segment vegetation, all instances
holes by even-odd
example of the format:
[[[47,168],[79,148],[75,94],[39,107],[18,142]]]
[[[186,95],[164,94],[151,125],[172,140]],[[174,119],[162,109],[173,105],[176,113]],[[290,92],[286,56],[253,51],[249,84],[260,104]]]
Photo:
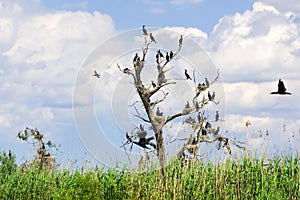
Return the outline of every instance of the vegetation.
[[[161,176],[161,171],[158,170],[141,173],[130,173],[122,170],[112,169],[107,170],[101,169],[94,169],[84,173],[83,168],[72,173],[66,170],[55,170],[52,172],[45,170],[41,170],[38,165],[33,165],[29,168],[16,167],[15,156],[10,157],[4,152],[0,152],[0,158],[1,162],[0,169],[0,199],[290,199],[300,199],[300,180],[299,157],[276,158],[273,162],[266,164],[265,160],[251,159],[244,159],[239,162],[229,161],[219,165],[205,164],[198,162],[195,164],[183,164],[177,160],[167,166],[165,179]]]

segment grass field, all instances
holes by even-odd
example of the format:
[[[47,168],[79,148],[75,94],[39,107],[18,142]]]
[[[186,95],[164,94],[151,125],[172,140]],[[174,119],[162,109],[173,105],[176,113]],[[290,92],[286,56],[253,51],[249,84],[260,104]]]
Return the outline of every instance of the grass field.
[[[300,199],[300,180],[299,157],[293,157],[277,158],[271,163],[266,164],[266,161],[255,159],[245,159],[238,162],[228,161],[224,164],[215,165],[199,163],[182,166],[180,162],[175,161],[167,167],[167,174],[165,178],[162,177],[159,170],[148,171],[143,173],[131,173],[114,169],[105,170],[95,169],[85,172],[84,167],[72,173],[67,170],[55,170],[52,174],[46,171],[42,172],[37,167],[32,167],[28,169],[22,169],[15,164],[14,158],[9,159],[6,155],[2,153],[0,170],[1,174],[0,179],[0,199],[107,199],[273,199],[285,199],[292,200]]]

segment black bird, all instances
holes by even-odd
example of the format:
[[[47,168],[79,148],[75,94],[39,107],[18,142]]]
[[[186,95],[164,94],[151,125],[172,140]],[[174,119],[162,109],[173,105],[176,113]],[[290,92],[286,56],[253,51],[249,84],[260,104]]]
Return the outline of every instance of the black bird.
[[[170,54],[169,58],[170,56],[170,59],[172,59],[174,55],[172,51],[171,50],[169,56]]]
[[[123,68],[123,73],[130,73],[130,69],[129,68],[125,68],[124,70]]]
[[[205,78],[205,83],[206,87],[209,87],[209,82],[207,78]]]
[[[151,41],[154,41],[152,42],[156,43],[156,41],[152,34],[153,33],[150,33],[150,37]]]
[[[208,97],[209,101],[212,101],[212,96],[208,90]]]
[[[159,59],[164,57],[160,50],[160,48],[157,52],[156,57],[156,59]]]
[[[217,111],[216,110],[215,121],[218,121],[219,119],[219,111]]]
[[[201,122],[201,118],[202,118],[200,114],[200,111],[197,116],[198,122]]]
[[[134,59],[133,57],[133,62],[137,62],[140,61],[140,56],[139,58],[138,53],[136,53]]]
[[[278,88],[277,92],[272,92],[269,94],[273,94],[286,95],[291,95],[291,93],[290,92],[286,92],[286,89],[282,80],[280,78],[278,84]]]
[[[95,77],[100,78],[100,74],[97,73],[95,69],[94,74],[93,76],[97,76]]]
[[[205,129],[212,128],[212,126],[208,121],[205,125]]]
[[[192,80],[187,72],[187,69],[185,69],[185,73],[186,79],[188,79]]]
[[[202,135],[207,135],[207,133],[206,129],[202,129]]]
[[[143,33],[146,37],[148,34],[146,28],[145,30],[145,25],[143,25],[142,28]]]
[[[152,87],[155,88],[156,86],[156,85],[152,79]]]
[[[11,158],[12,156],[11,150],[9,150],[8,157]]]
[[[157,107],[156,115],[159,116],[163,116],[163,112],[160,112],[159,107]]]
[[[213,92],[213,95],[212,93],[211,97],[213,101],[215,97],[215,92]]]
[[[195,104],[196,111],[199,111],[200,107],[199,103],[198,102],[197,100]]]
[[[183,35],[181,35],[179,41],[179,46],[182,46],[183,40]]]
[[[185,108],[190,108],[189,102],[188,100],[185,106]]]
[[[166,52],[166,61],[169,62],[170,58],[168,52]]]

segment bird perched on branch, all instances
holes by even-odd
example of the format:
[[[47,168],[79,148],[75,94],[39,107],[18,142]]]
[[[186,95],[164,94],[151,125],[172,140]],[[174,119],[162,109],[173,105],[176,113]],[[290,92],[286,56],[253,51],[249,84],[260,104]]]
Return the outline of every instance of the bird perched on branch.
[[[151,32],[150,35],[150,40],[154,42],[155,44],[156,42],[156,41],[153,35],[152,34]]]
[[[217,111],[216,110],[215,121],[218,121],[219,119],[219,111]]]
[[[273,94],[286,95],[291,95],[291,93],[290,92],[286,92],[286,89],[282,80],[280,78],[278,84],[278,88],[277,92],[272,92],[269,94]]]
[[[170,58],[168,52],[166,52],[166,61],[169,62]]]
[[[148,35],[147,31],[145,27],[145,25],[143,25],[142,28],[143,33],[146,37]]]
[[[152,82],[151,83],[153,88],[157,87],[156,86],[156,85],[152,79]]]
[[[159,116],[163,116],[163,111],[162,113],[159,109],[159,107],[157,107],[156,115]]]
[[[205,78],[205,84],[208,89],[209,86],[209,82],[207,78]]]
[[[139,58],[138,53],[136,53],[133,59],[134,64],[135,62],[139,62],[140,60],[140,56]]]
[[[173,59],[174,54],[172,50],[171,50],[169,54],[170,56],[169,55],[171,61],[172,57]]]
[[[188,79],[192,80],[187,71],[187,69],[185,69],[185,73],[186,79]]]
[[[99,75],[95,69],[94,74],[93,76],[97,76],[95,77],[100,78],[100,73]]]
[[[182,46],[183,42],[183,35],[181,35],[179,41],[179,46]]]

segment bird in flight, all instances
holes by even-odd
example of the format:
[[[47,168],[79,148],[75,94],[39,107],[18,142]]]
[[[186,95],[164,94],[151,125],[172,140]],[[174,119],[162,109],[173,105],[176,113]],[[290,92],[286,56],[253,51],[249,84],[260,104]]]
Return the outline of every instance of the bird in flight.
[[[146,37],[148,34],[146,28],[145,30],[145,25],[143,25],[142,28],[143,33]]]
[[[278,84],[278,88],[277,92],[272,92],[269,94],[273,94],[286,95],[291,95],[291,93],[290,92],[286,92],[286,89],[282,80],[280,78]]]
[[[150,37],[151,41],[154,41],[152,42],[156,43],[156,41],[152,34],[153,33],[150,33]]]
[[[95,77],[100,78],[100,73],[99,75],[95,69],[94,74],[93,76],[97,76]]]
[[[185,73],[186,79],[188,79],[192,80],[187,71],[187,69],[185,69]]]

